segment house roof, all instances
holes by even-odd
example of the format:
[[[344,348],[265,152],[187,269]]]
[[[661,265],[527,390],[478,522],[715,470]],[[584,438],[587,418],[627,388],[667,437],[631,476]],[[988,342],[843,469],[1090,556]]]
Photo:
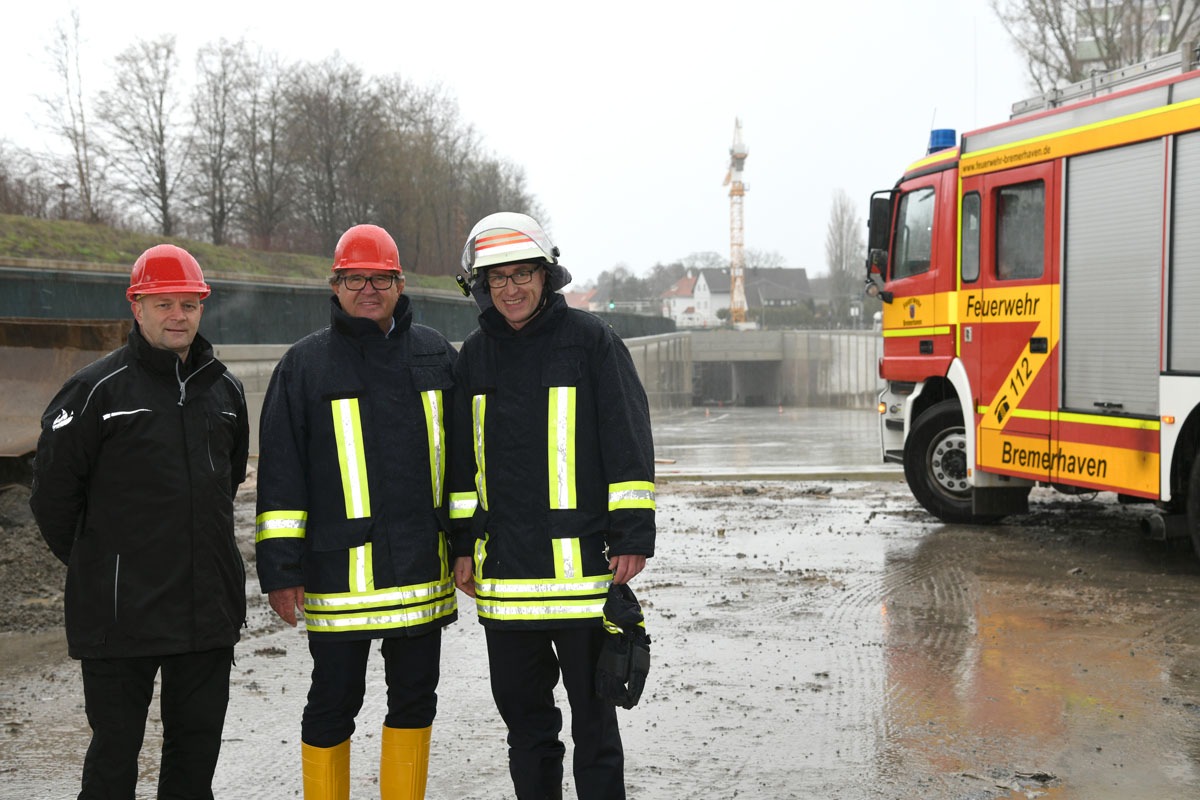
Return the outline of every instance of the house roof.
[[[812,292],[806,270],[802,268],[748,268],[744,274],[747,305],[751,307],[761,306],[771,301],[812,297]],[[662,299],[693,297],[696,284],[701,274],[712,295],[728,295],[730,291],[730,270],[726,268],[704,268],[694,276],[690,275],[680,279],[661,295]]]
[[[805,269],[771,268],[756,268],[747,270],[745,277],[747,304],[752,307],[762,305],[774,300],[807,298],[812,294]]]
[[[598,291],[594,288],[582,291],[566,291],[562,292],[567,301],[568,305],[573,308],[588,310],[590,303]]]
[[[662,299],[667,299],[675,297],[690,297],[694,295],[694,290],[697,279],[695,275],[687,275],[678,280],[667,290],[661,294]]]

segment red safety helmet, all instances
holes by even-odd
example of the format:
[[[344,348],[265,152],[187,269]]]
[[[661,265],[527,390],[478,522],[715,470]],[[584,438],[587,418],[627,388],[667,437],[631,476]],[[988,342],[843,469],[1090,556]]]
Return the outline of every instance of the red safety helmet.
[[[362,224],[351,227],[343,234],[336,245],[332,270],[336,272],[349,269],[359,269],[389,271],[403,273],[399,260],[397,245],[392,237],[381,227],[370,224]]]
[[[130,285],[126,293],[128,300],[133,301],[138,295],[174,293],[199,293],[202,300],[210,294],[211,288],[205,281],[201,268],[195,258],[184,249],[170,244],[161,244],[152,247],[142,253],[133,266],[130,279]]]

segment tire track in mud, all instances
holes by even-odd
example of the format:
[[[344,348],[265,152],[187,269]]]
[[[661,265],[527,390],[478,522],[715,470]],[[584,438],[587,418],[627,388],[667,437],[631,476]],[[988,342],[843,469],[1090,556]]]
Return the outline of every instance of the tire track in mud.
[[[688,499],[688,508],[719,512],[709,545],[694,546],[696,573],[687,579],[710,599],[703,614],[683,621],[678,628],[695,637],[726,629],[753,654],[749,658],[768,671],[765,698],[742,691],[736,675],[707,676],[705,684],[715,701],[739,711],[784,720],[785,729],[795,729],[795,755],[791,769],[774,764],[756,765],[757,774],[768,784],[774,775],[784,779],[798,797],[816,796],[834,786],[856,785],[873,773],[878,749],[885,737],[880,705],[862,699],[884,697],[884,600],[892,590],[919,578],[891,568],[883,556],[895,538],[897,546],[909,547],[902,534],[887,524],[885,491],[865,499],[871,510],[864,514],[863,488],[807,486],[796,496],[767,487],[753,493],[753,519],[738,519],[723,507]],[[728,564],[728,550],[737,550],[738,574],[726,579],[704,573],[704,550],[726,550],[718,560]],[[847,769],[838,773],[803,771],[803,764],[840,764]],[[795,619],[795,635],[781,633],[780,620]],[[766,553],[756,539],[760,534],[771,538],[775,548]],[[713,669],[711,661],[695,664],[702,671]],[[706,765],[696,762],[685,767],[703,771]],[[822,731],[820,736],[803,735],[810,730]]]

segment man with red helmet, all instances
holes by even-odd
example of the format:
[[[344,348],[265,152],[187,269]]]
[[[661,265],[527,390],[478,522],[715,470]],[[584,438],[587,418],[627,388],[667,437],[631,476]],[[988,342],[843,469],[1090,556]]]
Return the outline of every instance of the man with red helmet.
[[[389,800],[424,798],[439,671],[441,629],[457,618],[446,508],[447,443],[455,350],[439,332],[414,322],[394,239],[375,225],[356,225],[343,234],[333,254],[331,325],[293,344],[278,364],[265,394],[260,430],[256,551],[260,584],[278,615],[292,626],[302,610],[313,664],[312,680],[301,722],[304,797],[308,800],[345,800],[349,792],[350,740],[365,694],[365,673],[372,640],[382,639],[388,709],[381,734],[380,795]]]
[[[525,214],[499,211],[476,223],[464,246],[462,282],[481,309],[479,328],[465,338],[456,367],[456,431],[470,439],[476,470],[453,476],[451,515],[455,528],[455,583],[476,600],[479,621],[485,628],[493,699],[508,728],[509,767],[518,800],[560,800],[565,747],[560,738],[562,718],[553,696],[560,676],[570,705],[575,789],[580,800],[624,800],[624,756],[615,705],[632,706],[645,677],[611,669],[635,645],[643,655],[641,670],[648,666],[648,639],[634,636],[643,618],[616,619],[610,594],[635,606],[629,583],[653,556],[656,530],[653,449],[647,397],[626,346],[607,324],[592,314],[569,307],[559,290],[572,279],[540,224]],[[630,636],[624,652],[608,653],[615,636]]]
[[[54,554],[68,566],[65,599],[69,655],[81,660],[86,717],[93,732],[83,767],[81,798],[134,798],[139,771],[138,760],[156,676],[161,674],[160,704],[163,740],[158,797],[209,799],[228,699],[233,649],[246,618],[245,571],[234,537],[233,497],[246,474],[249,428],[242,384],[213,355],[212,347],[197,331],[209,289],[197,261],[184,249],[164,243],[147,250],[135,261],[127,293],[135,323],[126,345],[79,371],[64,385],[43,414],[30,504],[41,532]]]

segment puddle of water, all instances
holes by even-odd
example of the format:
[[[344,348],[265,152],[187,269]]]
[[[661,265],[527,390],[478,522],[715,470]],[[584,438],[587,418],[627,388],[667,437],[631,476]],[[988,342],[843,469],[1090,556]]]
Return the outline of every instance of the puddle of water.
[[[834,473],[867,469],[900,473],[897,466],[883,464],[880,449],[877,413],[873,410],[785,408],[705,407],[654,416],[653,423],[658,474],[667,477],[676,474],[703,476],[747,474],[764,475],[785,475],[819,470]]]

